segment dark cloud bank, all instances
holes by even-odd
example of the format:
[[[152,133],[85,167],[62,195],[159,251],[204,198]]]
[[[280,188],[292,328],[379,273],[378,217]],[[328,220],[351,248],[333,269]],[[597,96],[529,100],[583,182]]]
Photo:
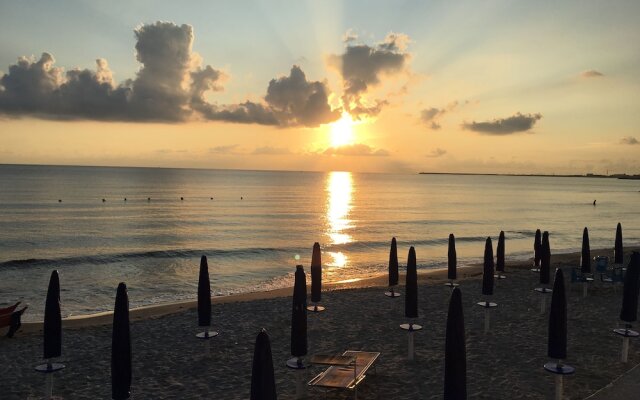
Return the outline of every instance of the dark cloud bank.
[[[482,122],[478,122],[474,121],[470,123],[464,123],[462,128],[483,134],[492,135],[507,135],[527,131],[533,128],[536,122],[542,118],[542,114],[526,114],[516,113],[515,115],[505,118]]]
[[[324,82],[308,81],[299,66],[292,67],[289,75],[271,80],[262,102],[246,102],[233,105],[220,105],[209,103],[205,97],[206,92],[222,90],[221,80],[223,73],[208,65],[201,67],[198,54],[192,52],[193,32],[192,26],[161,22],[145,25],[135,30],[137,59],[142,65],[135,78],[116,84],[106,60],[98,58],[95,70],[76,69],[65,72],[55,65],[53,55],[44,52],[38,61],[22,57],[16,64],[10,66],[8,72],[0,77],[0,114],[15,116],[27,115],[50,119],[84,119],[110,121],[145,121],[180,122],[199,118],[232,122],[284,126],[316,126],[336,120],[340,117],[340,110],[332,110],[328,102],[329,91]]]
[[[620,141],[621,144],[632,145],[636,145],[640,144],[640,140],[639,142],[635,137],[631,136],[625,136],[627,137],[623,137]]]
[[[375,99],[372,104],[365,102],[364,97],[370,89],[380,83],[383,75],[392,75],[405,71],[410,56],[406,49],[409,39],[405,34],[389,33],[383,41],[373,46],[355,43],[358,37],[349,31],[345,37],[346,46],[344,54],[329,56],[329,63],[339,71],[342,77],[344,85],[344,94],[342,98],[345,109],[357,118],[377,115],[387,103],[387,100]]]

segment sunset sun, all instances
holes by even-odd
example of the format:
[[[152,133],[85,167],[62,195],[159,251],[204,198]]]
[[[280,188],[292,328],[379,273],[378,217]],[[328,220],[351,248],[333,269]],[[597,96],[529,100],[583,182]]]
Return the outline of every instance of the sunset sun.
[[[331,124],[330,129],[330,141],[332,147],[337,147],[352,144],[354,139],[353,131],[353,127],[356,123],[353,121],[351,117],[347,112],[343,112],[342,117],[337,121]]]

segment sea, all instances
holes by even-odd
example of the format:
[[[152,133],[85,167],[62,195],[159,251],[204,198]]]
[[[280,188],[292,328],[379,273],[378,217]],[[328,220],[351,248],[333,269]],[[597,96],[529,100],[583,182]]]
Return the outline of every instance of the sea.
[[[404,174],[375,174],[344,172],[304,172],[64,166],[0,165],[0,306],[20,301],[31,306],[23,318],[28,321],[42,320],[48,280],[53,269],[60,273],[62,310],[64,317],[112,310],[118,282],[127,283],[131,307],[196,299],[198,272],[201,256],[207,256],[213,293],[218,296],[291,287],[296,264],[309,268],[314,241],[322,247],[323,277],[324,282],[348,282],[382,274],[387,271],[391,238],[396,237],[401,268],[405,265],[409,246],[415,246],[419,270],[446,267],[448,234],[455,234],[459,265],[481,262],[487,236],[496,241],[500,231],[505,231],[507,267],[509,260],[525,260],[532,256],[535,229],[549,230],[552,254],[580,250],[583,227],[588,227],[592,248],[613,248],[616,225],[621,221],[625,245],[640,244],[640,181],[606,178]]]

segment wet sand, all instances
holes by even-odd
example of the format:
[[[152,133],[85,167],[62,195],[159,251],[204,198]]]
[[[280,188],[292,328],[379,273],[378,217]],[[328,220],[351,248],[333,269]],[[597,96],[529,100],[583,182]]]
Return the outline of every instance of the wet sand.
[[[294,399],[296,373],[283,366],[289,356],[291,288],[274,291],[214,299],[213,326],[221,335],[210,340],[211,356],[205,357],[205,344],[194,337],[198,329],[194,302],[141,308],[132,312],[133,370],[132,399],[195,399],[199,398],[244,399],[249,397],[251,366],[255,337],[261,328],[267,329],[271,339],[279,399]],[[425,328],[416,333],[416,361],[407,361],[407,334],[398,327],[403,322],[404,298],[389,299],[383,295],[387,276],[327,287],[322,302],[328,311],[308,315],[309,354],[336,354],[348,350],[381,351],[376,374],[366,378],[359,391],[359,398],[442,399],[445,326],[449,289],[443,286],[447,271],[420,271],[419,300],[420,319],[414,320]],[[498,281],[493,299],[499,305],[492,313],[492,329],[486,336],[483,332],[483,310],[474,304],[482,299],[479,265],[459,269],[467,342],[468,393],[470,399],[530,399],[553,398],[554,379],[541,368],[546,361],[547,327],[548,313],[540,314],[540,294],[532,290],[537,286],[538,276],[530,271],[530,262],[510,263],[507,257],[507,279]],[[621,304],[621,287],[596,283],[590,286],[588,298],[582,298],[581,286],[570,284],[569,268],[578,262],[579,254],[552,255],[552,265],[565,269],[568,293],[568,363],[578,368],[576,374],[565,381],[565,394],[567,399],[582,399],[602,388],[640,362],[640,343],[631,341],[628,364],[619,363],[621,340],[610,331],[619,326],[618,316]],[[65,320],[63,336],[63,361],[68,368],[55,374],[54,393],[69,399],[110,399],[110,373],[111,315],[106,313],[98,316]],[[39,324],[28,324],[14,339],[0,339],[0,391],[2,399],[34,399],[40,397],[44,389],[44,377],[32,369],[41,361],[42,341]],[[313,366],[302,373],[307,380],[323,370]],[[331,398],[341,399],[352,398],[352,392],[334,392]],[[309,398],[323,399],[324,391],[309,389]],[[611,250],[592,250],[592,255],[611,255]]]

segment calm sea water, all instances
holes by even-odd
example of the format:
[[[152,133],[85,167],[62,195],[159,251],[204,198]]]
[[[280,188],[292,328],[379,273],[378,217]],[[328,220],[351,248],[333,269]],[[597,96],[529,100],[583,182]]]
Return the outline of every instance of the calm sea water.
[[[507,259],[523,259],[530,256],[535,228],[550,231],[552,252],[579,250],[584,225],[589,227],[592,248],[613,247],[616,223],[622,221],[625,244],[640,244],[640,181],[613,179],[436,175],[397,175],[375,174],[165,169],[35,166],[4,166],[0,167],[0,304],[21,300],[32,305],[25,319],[41,319],[50,270],[58,269],[61,277],[63,312],[66,316],[112,310],[116,285],[124,280],[129,288],[131,305],[135,306],[195,298],[200,255],[208,256],[213,291],[218,295],[271,289],[290,285],[295,264],[309,265],[313,243],[317,241],[322,245],[325,281],[338,281],[366,277],[386,271],[391,237],[397,236],[401,263],[405,262],[409,246],[416,246],[419,268],[443,267],[446,263],[448,233],[455,233],[459,262],[463,264],[481,260],[486,236],[496,239],[500,230],[505,230]]]

